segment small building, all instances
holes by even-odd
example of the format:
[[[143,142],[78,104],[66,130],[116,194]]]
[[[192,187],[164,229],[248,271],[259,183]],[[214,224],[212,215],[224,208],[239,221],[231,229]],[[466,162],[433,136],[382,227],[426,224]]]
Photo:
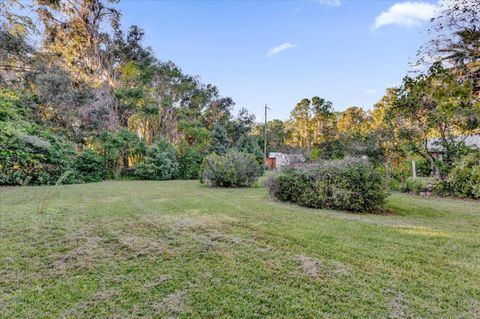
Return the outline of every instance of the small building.
[[[303,155],[299,154],[288,154],[277,152],[270,152],[266,161],[267,168],[272,170],[273,169],[282,168],[280,167],[291,165],[305,162],[305,159]]]

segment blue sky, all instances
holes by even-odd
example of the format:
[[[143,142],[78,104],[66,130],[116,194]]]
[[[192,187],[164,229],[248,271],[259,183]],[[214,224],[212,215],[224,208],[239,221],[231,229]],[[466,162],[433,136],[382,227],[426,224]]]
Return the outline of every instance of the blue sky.
[[[266,102],[271,109],[269,118],[287,119],[293,106],[304,97],[321,96],[333,102],[335,110],[340,111],[350,106],[359,106],[369,109],[380,99],[386,87],[398,84],[411,68],[409,63],[415,61],[418,48],[429,38],[425,31],[428,19],[433,15],[435,1],[329,0],[291,1],[184,1],[124,0],[118,5],[123,13],[123,27],[133,24],[139,25],[146,31],[145,44],[151,46],[160,60],[172,60],[188,74],[199,75],[203,83],[212,83],[218,87],[222,95],[233,97],[236,103],[236,108],[245,107],[257,115],[257,120],[263,120],[263,106]]]

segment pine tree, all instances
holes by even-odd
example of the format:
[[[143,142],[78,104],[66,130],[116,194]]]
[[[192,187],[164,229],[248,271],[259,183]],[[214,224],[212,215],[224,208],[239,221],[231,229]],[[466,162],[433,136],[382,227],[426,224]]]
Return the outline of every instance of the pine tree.
[[[220,155],[227,153],[228,149],[229,142],[225,128],[220,124],[219,123],[215,123],[212,130],[211,135],[211,141],[210,152]]]
[[[256,160],[259,164],[260,168],[263,170],[265,163],[264,155],[255,138],[251,136],[246,135],[242,135],[240,139],[239,138],[238,147],[239,151],[246,153],[252,154],[255,156]]]

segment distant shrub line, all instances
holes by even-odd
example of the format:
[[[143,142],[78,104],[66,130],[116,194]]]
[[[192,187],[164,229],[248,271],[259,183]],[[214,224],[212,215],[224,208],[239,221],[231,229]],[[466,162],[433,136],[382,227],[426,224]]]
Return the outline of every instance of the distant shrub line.
[[[82,150],[78,150],[60,135],[49,129],[24,120],[18,113],[15,102],[3,100],[0,108],[0,185],[23,185],[27,184],[42,185],[54,185],[65,172],[69,172],[68,176],[62,179],[62,184],[98,182],[107,179],[122,177],[146,180],[199,179],[203,172],[213,174],[209,180],[223,186],[249,186],[263,171],[263,156],[254,138],[242,136],[237,153],[225,147],[226,157],[222,165],[226,175],[220,183],[220,171],[204,170],[204,159],[209,154],[205,145],[193,146],[186,144],[181,144],[177,147],[163,139],[158,140],[148,147],[145,141],[127,129],[121,129],[116,132],[104,132],[99,138]],[[211,155],[208,162],[212,164],[215,156]],[[215,163],[219,164],[221,159],[217,157]]]
[[[402,182],[392,180],[391,186],[392,190],[408,193],[420,194],[425,193],[440,196],[451,196],[476,199],[480,199],[480,152],[475,151],[460,158],[454,165],[448,176],[445,180],[436,180],[432,178],[413,178],[409,177]]]

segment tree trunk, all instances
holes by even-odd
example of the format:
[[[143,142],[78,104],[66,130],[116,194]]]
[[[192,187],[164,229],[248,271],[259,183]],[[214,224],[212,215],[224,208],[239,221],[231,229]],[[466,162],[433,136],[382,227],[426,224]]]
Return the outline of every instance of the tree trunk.
[[[125,154],[123,157],[123,165],[125,169],[128,169],[129,167],[129,159],[128,154]]]
[[[429,159],[431,166],[431,170],[433,171],[435,179],[441,180],[441,176],[439,167],[437,166],[435,162],[435,158],[431,155],[430,155]]]

